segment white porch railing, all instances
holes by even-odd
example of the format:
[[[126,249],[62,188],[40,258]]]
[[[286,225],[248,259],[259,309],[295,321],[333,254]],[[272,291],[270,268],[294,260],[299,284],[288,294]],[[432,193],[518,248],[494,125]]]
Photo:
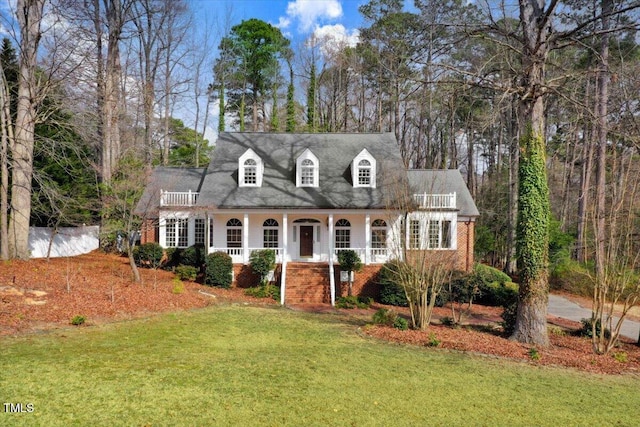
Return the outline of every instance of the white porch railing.
[[[227,254],[232,257],[234,263],[241,262],[243,261],[244,249],[241,247],[209,247],[209,253],[218,252],[223,252]],[[283,248],[275,248],[251,247],[253,248],[248,248],[248,252],[250,255],[253,251],[258,250],[270,249],[275,251],[276,255],[276,263],[282,263],[283,259]]]
[[[250,255],[253,251],[258,250],[263,250],[267,249],[275,251],[276,261],[277,264],[282,262],[282,260],[283,248],[274,248],[254,247],[250,247],[252,248],[248,248]]]
[[[193,206],[196,204],[199,193],[190,191],[186,192],[170,192],[161,190],[160,202],[160,206]]]
[[[435,194],[421,193],[413,195],[414,200],[420,209],[456,209],[456,194],[454,191],[453,193],[443,194]]]
[[[358,255],[361,261],[365,264],[373,264],[384,263],[389,260],[389,249],[385,248],[370,248],[367,252],[367,248],[336,248],[334,251],[334,262],[338,263],[338,252],[345,250],[351,250],[355,251]]]

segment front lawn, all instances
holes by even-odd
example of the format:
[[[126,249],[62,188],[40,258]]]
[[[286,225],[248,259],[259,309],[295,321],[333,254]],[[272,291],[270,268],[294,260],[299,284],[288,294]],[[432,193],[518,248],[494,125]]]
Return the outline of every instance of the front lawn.
[[[0,339],[0,359],[3,365],[0,375],[0,398],[5,405],[0,414],[0,425],[93,425],[202,425],[317,426],[516,425],[636,425],[640,399],[638,378],[631,376],[601,376],[551,368],[537,367],[490,357],[478,357],[422,347],[390,344],[359,335],[356,323],[345,323],[344,317],[293,312],[286,309],[239,306],[218,306],[195,311],[161,315],[145,319],[99,326],[71,328],[38,335]],[[33,412],[8,413],[6,403],[17,404],[32,404]]]

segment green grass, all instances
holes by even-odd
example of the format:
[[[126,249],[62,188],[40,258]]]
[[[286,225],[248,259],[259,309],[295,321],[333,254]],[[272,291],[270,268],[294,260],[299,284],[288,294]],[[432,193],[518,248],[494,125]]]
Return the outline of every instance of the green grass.
[[[399,426],[540,425],[559,426],[608,425],[638,425],[637,410],[640,404],[637,378],[597,376],[430,349],[389,344],[361,337],[356,332],[358,326],[335,316],[298,313],[283,309],[225,306],[97,327],[72,328],[43,335],[0,339],[0,403],[33,403],[34,413],[6,413],[0,405],[0,425],[85,426],[184,425],[259,426]]]

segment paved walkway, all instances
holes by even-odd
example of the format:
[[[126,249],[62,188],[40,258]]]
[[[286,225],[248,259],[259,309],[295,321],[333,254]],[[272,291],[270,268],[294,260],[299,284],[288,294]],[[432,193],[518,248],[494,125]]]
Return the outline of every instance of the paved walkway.
[[[551,315],[579,322],[584,318],[590,318],[592,313],[590,309],[584,308],[566,298],[557,295],[549,294],[548,314]],[[626,319],[623,323],[621,330],[621,335],[636,340],[638,339],[640,331],[640,322],[630,320]]]

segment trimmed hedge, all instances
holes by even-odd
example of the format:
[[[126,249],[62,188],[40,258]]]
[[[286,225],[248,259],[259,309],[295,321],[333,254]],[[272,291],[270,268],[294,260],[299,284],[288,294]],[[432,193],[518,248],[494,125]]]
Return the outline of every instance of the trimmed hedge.
[[[233,275],[233,269],[232,258],[227,253],[219,251],[208,255],[205,260],[205,285],[214,286],[226,288],[230,288],[232,283]]]
[[[163,248],[157,243],[146,243],[139,246],[135,247],[133,253],[133,257],[135,262],[138,267],[157,268],[161,265],[164,252]]]

